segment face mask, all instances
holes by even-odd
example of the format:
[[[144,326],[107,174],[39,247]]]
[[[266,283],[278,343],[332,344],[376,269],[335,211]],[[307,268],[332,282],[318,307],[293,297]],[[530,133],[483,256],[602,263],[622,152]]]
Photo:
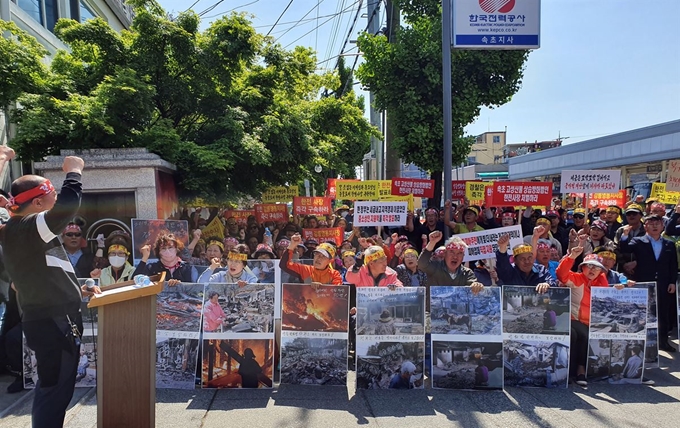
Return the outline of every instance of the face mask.
[[[108,261],[109,259],[109,263],[115,268],[119,268],[122,267],[125,263],[126,262],[126,258],[125,257],[115,256],[109,256]]]
[[[169,248],[171,249],[164,249],[160,251],[161,258],[168,259],[170,259],[176,257],[177,254],[175,249],[173,248]]]

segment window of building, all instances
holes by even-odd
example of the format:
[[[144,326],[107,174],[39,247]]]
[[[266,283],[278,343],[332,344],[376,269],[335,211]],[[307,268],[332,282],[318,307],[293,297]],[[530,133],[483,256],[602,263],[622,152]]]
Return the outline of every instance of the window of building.
[[[42,26],[46,28],[50,31],[53,31],[57,21],[60,18],[58,4],[59,0],[12,0],[17,5],[32,18]]]
[[[500,136],[493,136],[493,143],[498,143],[502,142],[500,140]]]
[[[81,23],[91,19],[93,19],[97,16],[86,2],[82,0],[70,0],[70,4],[71,18]]]
[[[468,156],[468,163],[476,163],[476,156]]]
[[[43,13],[42,0],[14,0],[14,2],[25,12],[29,15],[36,21],[42,25],[44,25]]]

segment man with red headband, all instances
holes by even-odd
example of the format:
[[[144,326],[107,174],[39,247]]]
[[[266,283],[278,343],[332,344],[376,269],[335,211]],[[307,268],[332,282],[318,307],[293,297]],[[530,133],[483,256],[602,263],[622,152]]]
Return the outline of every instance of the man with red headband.
[[[82,191],[81,176],[84,165],[82,158],[68,156],[64,159],[62,168],[66,175],[59,197],[49,180],[35,175],[25,175],[12,182],[10,208],[13,216],[1,231],[6,266],[17,292],[18,301],[23,313],[22,318],[23,330],[28,346],[35,352],[39,379],[36,385],[32,411],[32,422],[34,427],[54,427],[63,425],[66,409],[73,395],[80,353],[80,333],[82,329],[80,307],[83,294],[93,294],[84,287],[80,288],[76,275],[59,238],[60,234],[79,209]],[[13,157],[13,151],[3,146],[0,150],[0,164]],[[98,286],[91,291],[99,293]]]
[[[428,208],[425,212],[425,223],[414,229],[413,222],[407,222],[406,229],[413,237],[412,241],[415,243],[417,252],[421,250],[423,245],[421,237],[424,235],[426,236],[435,230],[444,233],[445,222],[439,221],[439,213],[437,209],[433,208]]]

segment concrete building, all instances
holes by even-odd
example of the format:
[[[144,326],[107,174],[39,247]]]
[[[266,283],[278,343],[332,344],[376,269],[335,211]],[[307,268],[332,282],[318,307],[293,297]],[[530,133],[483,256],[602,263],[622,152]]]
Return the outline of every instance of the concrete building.
[[[506,144],[506,131],[500,131],[496,132],[486,132],[477,136],[475,141],[468,156],[468,164],[487,164],[501,163],[503,158],[503,150]]]

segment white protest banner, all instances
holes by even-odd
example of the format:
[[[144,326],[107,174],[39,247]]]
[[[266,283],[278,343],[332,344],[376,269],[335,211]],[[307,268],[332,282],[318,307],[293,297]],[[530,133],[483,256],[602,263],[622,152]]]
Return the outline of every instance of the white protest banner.
[[[666,191],[680,191],[680,160],[670,160],[668,165],[666,181]]]
[[[406,226],[407,202],[362,202],[356,201],[354,208],[354,226],[358,227],[371,226]]]
[[[512,247],[523,243],[523,238],[520,225],[506,227],[491,229],[477,232],[473,232],[455,235],[462,239],[468,246],[467,252],[464,259],[465,262],[491,258],[495,258],[495,253],[498,248],[497,242],[500,237],[505,234],[510,234],[510,243],[508,247],[508,254],[512,254]]]
[[[561,176],[561,193],[569,193],[573,192],[582,193],[586,192],[591,193],[616,193],[620,190],[621,174],[621,170],[563,170]]]

